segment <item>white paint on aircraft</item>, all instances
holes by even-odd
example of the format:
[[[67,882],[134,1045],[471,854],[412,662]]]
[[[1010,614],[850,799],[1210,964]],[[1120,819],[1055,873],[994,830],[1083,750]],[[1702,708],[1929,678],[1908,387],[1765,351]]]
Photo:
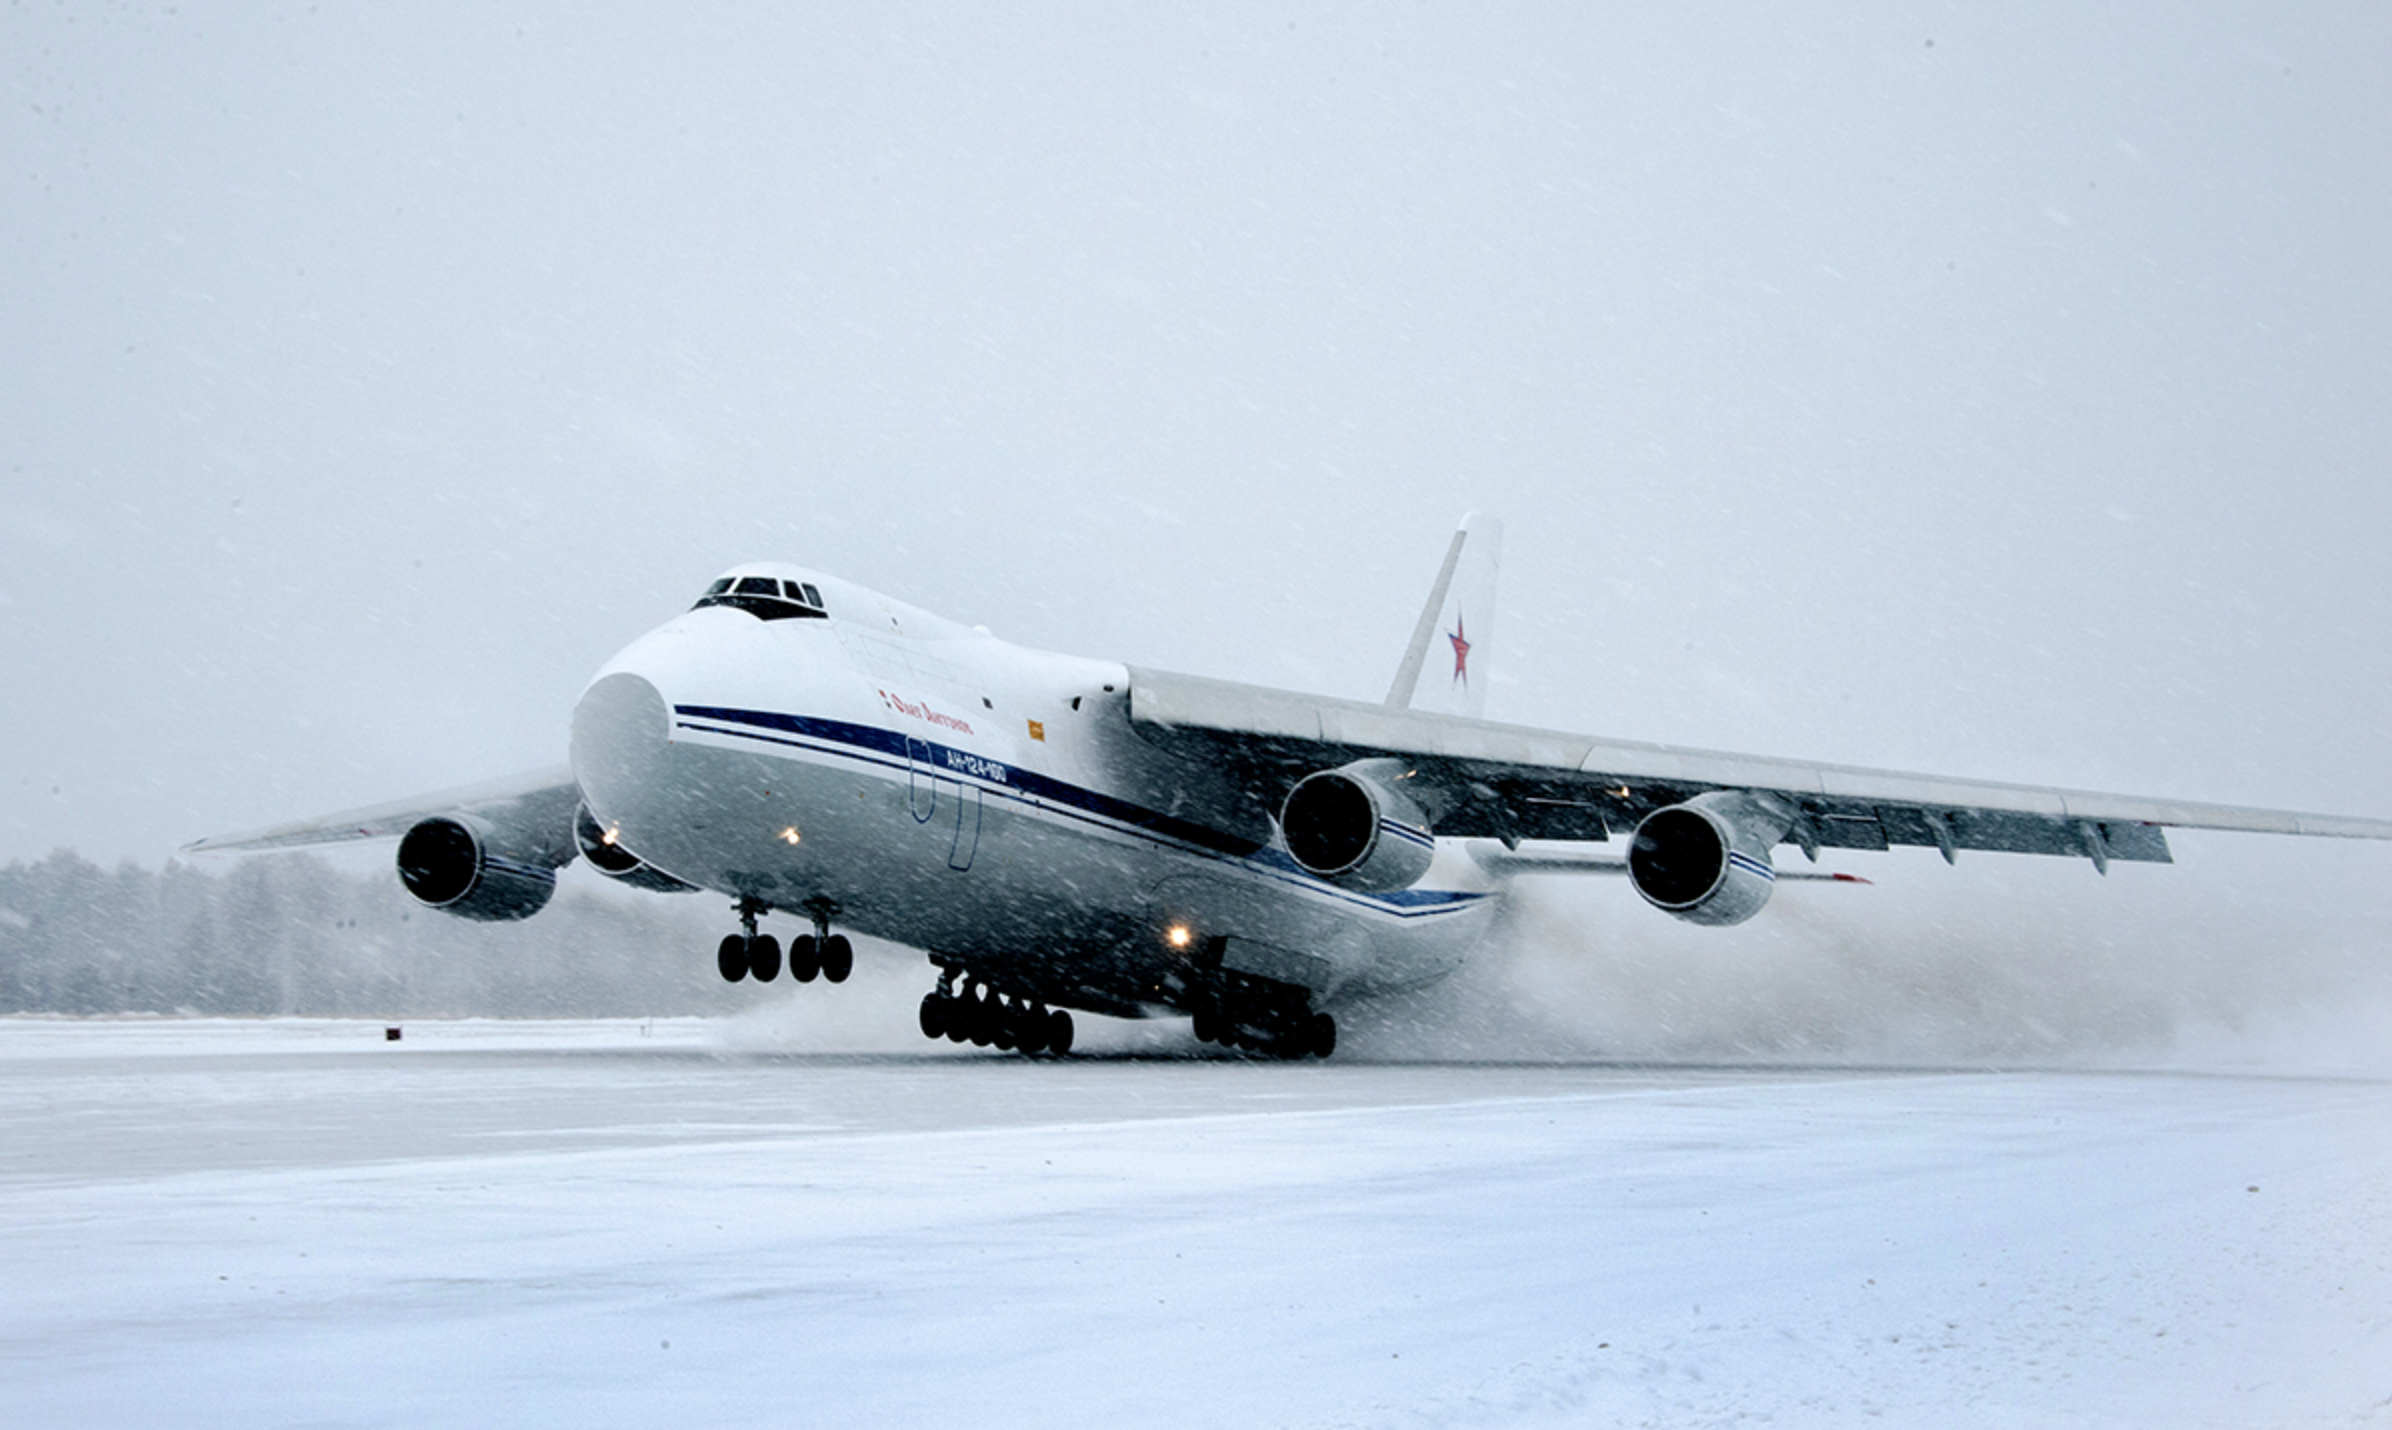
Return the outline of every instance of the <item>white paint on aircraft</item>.
[[[207,841],[193,849],[257,849],[400,835],[400,874],[420,899],[473,918],[523,918],[545,903],[557,868],[581,853],[603,872],[658,890],[709,890],[733,898],[743,928],[716,951],[725,977],[777,977],[783,953],[754,921],[777,909],[814,923],[788,950],[794,976],[843,979],[853,957],[842,928],[925,950],[943,973],[922,1011],[924,1032],[1034,1051],[1070,1046],[1069,1007],[1130,1016],[1192,1013],[1203,1038],[1288,1055],[1328,1053],[1336,1005],[1426,983],[1458,967],[1484,936],[1508,879],[1524,874],[1621,872],[1653,906],[1698,924],[1734,924],[1760,914],[1779,878],[1773,850],[1924,848],[2066,854],[2106,873],[2112,861],[2168,862],[2167,826],[2392,839],[2392,823],[1992,783],[1625,742],[1479,720],[1493,648],[1498,522],[1474,514],[1454,536],[1385,701],[1373,705],[1159,672],[1017,646],[803,565],[751,562],[723,574],[691,609],[625,647],[592,678],[574,715],[570,765],[503,782]],[[1618,835],[1625,857],[1595,854]]]

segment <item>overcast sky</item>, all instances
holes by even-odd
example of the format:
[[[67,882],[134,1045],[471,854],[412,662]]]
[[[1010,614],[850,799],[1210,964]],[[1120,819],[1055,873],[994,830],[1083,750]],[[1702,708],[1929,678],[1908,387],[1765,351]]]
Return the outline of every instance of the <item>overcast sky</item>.
[[[63,847],[154,863],[189,839],[553,763],[587,674],[739,559],[803,560],[1025,643],[1347,696],[1381,696],[1456,517],[1480,505],[1509,520],[1492,716],[1599,733],[2040,782],[2392,816],[2386,466],[2392,395],[2392,11],[2381,6],[1361,7],[55,6],[0,14],[0,861]]]

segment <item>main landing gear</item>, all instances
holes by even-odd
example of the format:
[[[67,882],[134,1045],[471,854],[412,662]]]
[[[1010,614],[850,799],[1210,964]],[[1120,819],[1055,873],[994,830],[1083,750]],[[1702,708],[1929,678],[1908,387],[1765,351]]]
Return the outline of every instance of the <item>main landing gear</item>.
[[[741,898],[736,906],[743,931],[725,937],[718,947],[718,968],[725,981],[736,982],[751,976],[759,982],[771,982],[779,976],[783,959],[781,947],[774,935],[757,933],[757,919],[771,908],[760,900]],[[816,933],[794,937],[789,943],[787,965],[793,980],[810,983],[819,977],[833,984],[845,982],[854,968],[853,946],[847,936],[829,933],[827,910],[813,909]]]
[[[924,1036],[1030,1054],[1065,1054],[1071,1049],[1075,1029],[1070,1013],[1015,994],[1002,994],[981,979],[950,968],[943,973],[939,986],[923,999],[918,1017]]]
[[[1215,1001],[1198,1004],[1193,1011],[1193,1030],[1198,1040],[1281,1059],[1327,1058],[1335,1051],[1338,1027],[1330,1013],[1310,1011],[1308,997],[1299,990],[1258,981],[1225,989]]]

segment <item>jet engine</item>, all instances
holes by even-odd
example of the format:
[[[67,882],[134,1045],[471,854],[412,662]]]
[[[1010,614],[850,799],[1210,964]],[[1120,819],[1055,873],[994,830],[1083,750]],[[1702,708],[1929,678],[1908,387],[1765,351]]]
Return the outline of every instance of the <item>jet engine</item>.
[[[580,853],[594,869],[610,878],[630,886],[656,892],[691,892],[694,887],[647,864],[612,837],[610,831],[603,829],[585,803],[577,807],[575,822],[575,840]]]
[[[1280,823],[1289,854],[1308,872],[1338,885],[1364,892],[1385,892],[1409,887],[1428,871],[1435,850],[1426,819],[1415,800],[1391,785],[1406,774],[1402,761],[1368,760],[1307,776],[1293,787],[1281,808]]]
[[[401,882],[418,901],[445,912],[481,921],[512,921],[530,917],[546,904],[554,892],[556,873],[537,837],[516,837],[478,815],[461,813],[435,816],[417,822],[402,838],[396,855]]]
[[[1756,915],[1769,899],[1776,877],[1769,852],[1792,824],[1793,813],[1765,795],[1721,790],[1651,812],[1635,829],[1627,860],[1630,877],[1639,893],[1652,905],[1689,922],[1712,926],[1736,925]]]

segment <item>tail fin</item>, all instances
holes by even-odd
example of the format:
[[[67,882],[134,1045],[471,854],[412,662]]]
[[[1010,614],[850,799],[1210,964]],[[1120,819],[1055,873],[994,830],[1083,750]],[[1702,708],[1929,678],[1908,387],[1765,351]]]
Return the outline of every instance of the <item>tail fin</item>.
[[[1385,702],[1389,707],[1479,717],[1484,711],[1487,675],[1494,646],[1494,608],[1502,531],[1501,519],[1474,512],[1466,515],[1452,542]]]

